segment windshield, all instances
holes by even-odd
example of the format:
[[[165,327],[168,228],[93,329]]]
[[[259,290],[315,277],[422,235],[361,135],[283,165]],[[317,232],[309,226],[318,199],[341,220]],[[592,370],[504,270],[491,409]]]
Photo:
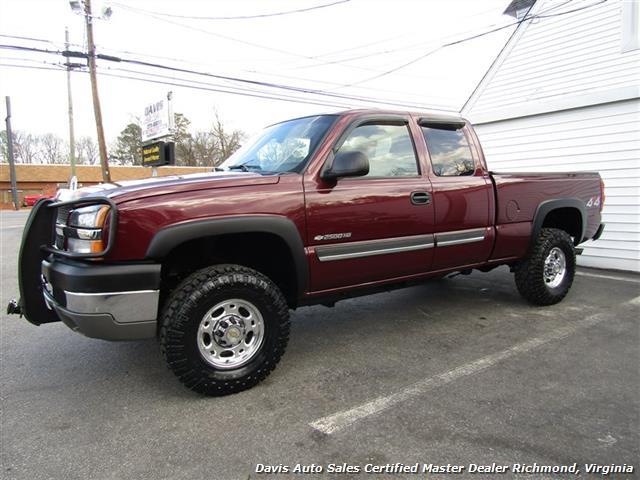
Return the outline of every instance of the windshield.
[[[322,115],[291,120],[270,126],[236,152],[220,165],[223,170],[234,170],[249,171],[266,174],[290,172],[301,172],[305,165],[336,118],[334,115]]]

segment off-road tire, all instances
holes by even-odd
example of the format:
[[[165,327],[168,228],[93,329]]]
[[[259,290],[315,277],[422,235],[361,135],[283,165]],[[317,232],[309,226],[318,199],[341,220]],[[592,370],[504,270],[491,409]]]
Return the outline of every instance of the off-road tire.
[[[289,312],[284,296],[276,285],[264,275],[252,269],[238,265],[224,264],[204,268],[186,278],[172,291],[165,305],[160,321],[159,336],[161,351],[169,367],[184,385],[192,390],[205,395],[220,396],[236,393],[254,386],[266,378],[275,368],[286,348],[290,330]],[[245,299],[257,307],[264,321],[264,338],[259,349],[249,362],[234,369],[218,369],[208,363],[201,355],[197,342],[198,328],[203,317],[218,302],[234,298]]]
[[[530,303],[545,306],[555,304],[561,301],[567,294],[573,282],[576,266],[576,259],[573,241],[567,232],[554,228],[543,228],[535,242],[527,258],[515,265],[515,283],[520,294]],[[544,281],[544,272],[545,260],[554,247],[560,248],[565,255],[566,265],[566,273],[560,284],[554,288],[550,288]]]

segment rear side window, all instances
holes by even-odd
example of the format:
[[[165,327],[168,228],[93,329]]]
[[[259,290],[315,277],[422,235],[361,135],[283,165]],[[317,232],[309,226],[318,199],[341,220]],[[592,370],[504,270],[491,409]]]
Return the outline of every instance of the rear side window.
[[[369,174],[365,177],[358,178],[385,177],[402,177],[419,175],[413,143],[407,125],[377,124],[367,124],[356,127],[349,135],[340,148],[339,152],[350,151],[360,151],[368,157],[370,168]]]
[[[470,147],[462,129],[453,129],[429,127],[422,126],[422,130],[430,156],[434,173],[439,176],[455,176],[472,175],[476,169]]]

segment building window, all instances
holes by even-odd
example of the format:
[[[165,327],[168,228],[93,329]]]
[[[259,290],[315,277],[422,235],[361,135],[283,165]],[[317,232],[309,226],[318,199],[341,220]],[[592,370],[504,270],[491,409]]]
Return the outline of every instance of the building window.
[[[622,19],[622,52],[627,52],[640,48],[640,2],[636,1],[623,1],[621,11]]]

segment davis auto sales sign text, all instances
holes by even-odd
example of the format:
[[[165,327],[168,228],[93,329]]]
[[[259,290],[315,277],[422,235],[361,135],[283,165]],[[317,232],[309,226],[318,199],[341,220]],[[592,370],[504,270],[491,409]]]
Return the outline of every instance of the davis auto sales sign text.
[[[163,99],[145,107],[142,128],[142,141],[145,142],[149,140],[163,137],[169,135],[169,110],[167,100]]]

